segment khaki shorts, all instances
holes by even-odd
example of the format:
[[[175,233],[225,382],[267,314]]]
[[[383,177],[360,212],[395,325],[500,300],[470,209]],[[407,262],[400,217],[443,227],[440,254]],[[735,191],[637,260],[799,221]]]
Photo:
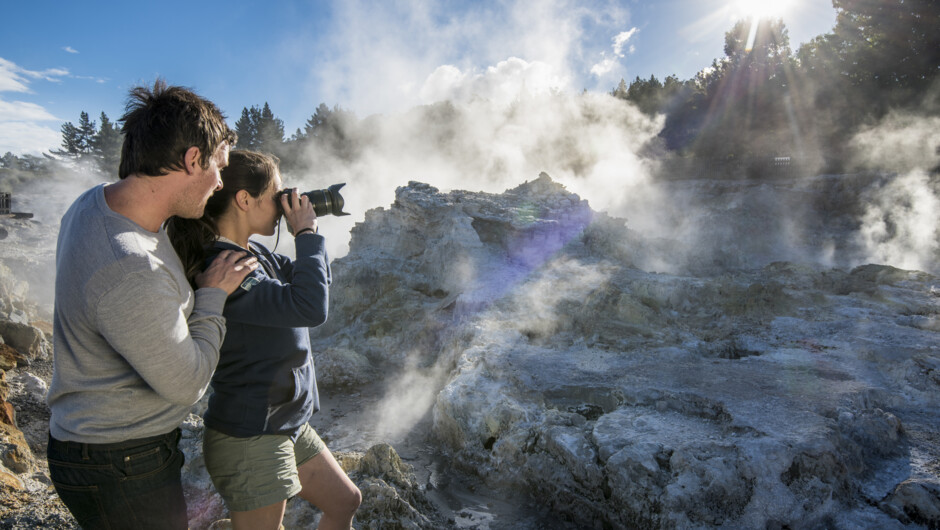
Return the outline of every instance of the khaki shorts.
[[[230,511],[248,511],[264,507],[287,499],[302,491],[297,468],[317,455],[327,447],[311,426],[305,424],[294,443],[289,436],[269,434],[245,438],[232,437],[207,427],[202,441],[206,467],[217,490],[221,495]]]

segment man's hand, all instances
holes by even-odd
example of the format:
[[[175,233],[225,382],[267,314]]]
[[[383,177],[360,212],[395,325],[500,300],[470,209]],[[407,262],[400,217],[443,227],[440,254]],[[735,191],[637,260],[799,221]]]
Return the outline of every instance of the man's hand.
[[[245,252],[230,250],[223,250],[205,271],[195,276],[196,287],[211,287],[223,289],[230,295],[237,289],[247,275],[256,269],[259,265],[256,257]]]

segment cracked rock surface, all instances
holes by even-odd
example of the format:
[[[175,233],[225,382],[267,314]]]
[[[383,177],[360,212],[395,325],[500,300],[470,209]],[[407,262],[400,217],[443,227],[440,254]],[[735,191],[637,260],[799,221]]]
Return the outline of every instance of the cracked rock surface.
[[[398,190],[392,207],[370,211],[353,232],[349,255],[334,261],[335,286],[329,323],[313,333],[324,379],[383,378],[390,383],[388,412],[424,406],[431,410],[431,437],[456,468],[479,476],[494,491],[528,491],[561,520],[583,527],[650,528],[937,527],[940,504],[940,345],[935,324],[940,313],[940,280],[929,273],[871,264],[845,269],[782,261],[706,274],[656,274],[635,267],[652,249],[620,221],[591,211],[587,204],[545,175],[502,194],[449,192],[414,182]],[[412,383],[410,394],[393,384],[395,380]],[[360,367],[332,372],[329,362],[350,366]],[[415,381],[429,397],[416,399]]]

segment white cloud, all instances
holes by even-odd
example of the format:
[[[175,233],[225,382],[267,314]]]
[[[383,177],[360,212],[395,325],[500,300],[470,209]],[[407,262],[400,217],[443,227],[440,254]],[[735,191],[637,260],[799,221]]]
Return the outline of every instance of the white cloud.
[[[66,46],[62,48],[65,51],[72,54],[78,54],[79,52],[70,46]]]
[[[613,40],[613,48],[614,54],[619,57],[623,57],[623,52],[622,54],[623,47],[626,43],[626,42],[639,30],[635,27],[627,31],[619,33]],[[633,50],[631,46],[631,54]]]
[[[0,153],[11,152],[19,156],[26,153],[39,154],[56,146],[61,142],[60,130],[41,124],[41,122],[61,121],[41,106],[33,103],[18,101],[6,101],[0,98]]]
[[[59,144],[61,132],[40,123],[51,121],[61,121],[40,105],[34,103],[21,101],[7,101],[0,98],[0,153],[11,152],[18,155],[26,153],[38,154]],[[29,84],[35,80],[58,82],[61,77],[68,76],[68,70],[56,68],[39,71],[27,70],[12,62],[0,57],[0,93],[4,92],[31,93]]]
[[[58,119],[47,111],[42,107],[33,103],[18,101],[8,102],[0,99],[0,122],[19,121],[50,121]]]
[[[39,79],[52,82],[59,82],[61,77],[69,76],[69,70],[60,68],[54,68],[41,71],[28,70],[19,66],[12,62],[0,57],[0,92],[30,92],[28,85],[30,81],[26,78]]]
[[[31,122],[7,121],[0,121],[0,153],[11,152],[16,155],[28,154],[39,154],[57,146],[61,141],[61,136],[59,131]]]
[[[23,70],[26,74],[36,79],[40,79],[51,82],[61,82],[61,77],[65,77],[69,75],[69,71],[67,69],[59,68],[55,68],[42,71],[31,71]]]
[[[88,76],[72,75],[68,77],[73,79],[86,80],[92,81],[96,83],[101,84],[106,83],[109,79],[92,76]]]
[[[597,77],[601,78],[612,72],[616,68],[620,66],[619,60],[625,56],[624,51],[624,47],[638,30],[638,28],[634,27],[627,31],[621,32],[612,39],[612,53],[602,52],[602,60],[592,66],[590,72]],[[635,52],[635,47],[631,45],[627,50],[631,54]]]
[[[21,69],[15,64],[0,57],[0,92],[29,92],[27,82],[20,74]]]

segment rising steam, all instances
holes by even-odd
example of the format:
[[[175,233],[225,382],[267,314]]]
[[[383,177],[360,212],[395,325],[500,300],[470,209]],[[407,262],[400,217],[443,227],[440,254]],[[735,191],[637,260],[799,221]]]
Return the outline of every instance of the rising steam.
[[[940,249],[940,182],[935,174],[931,176],[931,168],[937,168],[940,151],[940,117],[926,118],[910,114],[891,113],[877,125],[864,128],[852,139],[856,164],[860,167],[879,168],[888,173],[887,181],[867,191],[862,198],[865,206],[856,238],[862,252],[861,261],[888,264],[902,268],[936,272]]]
[[[359,154],[352,160],[343,160],[337,153],[317,147],[306,155],[313,170],[299,185],[300,175],[288,175],[291,185],[315,187],[332,182],[348,182],[344,192],[349,211],[356,212],[349,220],[332,219],[322,221],[331,237],[331,256],[344,256],[348,242],[346,235],[353,222],[362,220],[366,209],[386,206],[392,202],[395,188],[412,180],[428,183],[442,190],[463,189],[473,191],[502,192],[545,171],[568,188],[591,202],[592,208],[625,215],[639,227],[644,227],[644,212],[650,208],[657,193],[649,178],[657,162],[643,154],[661,128],[661,121],[648,118],[629,104],[605,94],[548,94],[534,95],[522,90],[508,104],[488,99],[440,103],[419,107],[403,113],[367,117],[348,137]],[[525,75],[526,68],[519,68],[520,75]],[[495,87],[501,93],[505,84]]]
[[[865,253],[865,261],[876,263],[887,263],[900,268],[913,270],[936,271],[940,250],[940,190],[924,170],[913,170],[892,180],[871,192],[868,197],[869,201],[864,213],[858,239]]]

